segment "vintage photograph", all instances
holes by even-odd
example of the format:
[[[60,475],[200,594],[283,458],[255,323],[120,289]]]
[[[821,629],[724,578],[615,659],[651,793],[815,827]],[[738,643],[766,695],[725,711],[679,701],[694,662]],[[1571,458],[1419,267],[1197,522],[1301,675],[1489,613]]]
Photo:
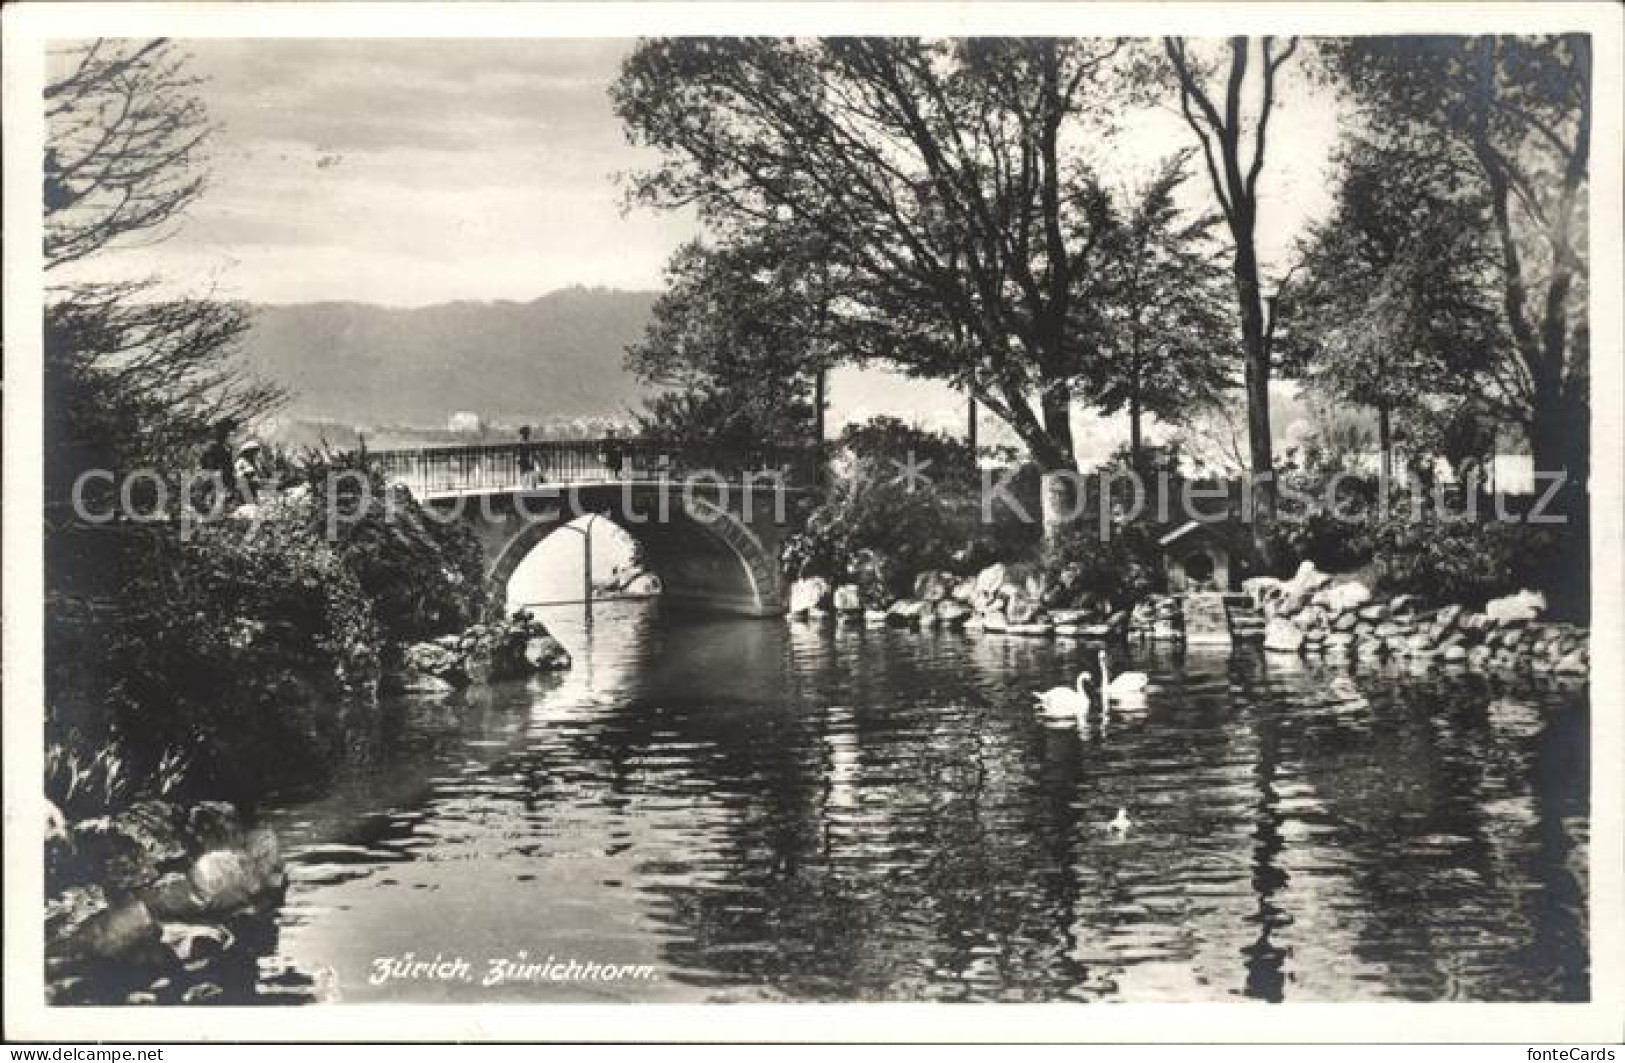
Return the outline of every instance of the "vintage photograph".
[[[335,36],[56,36],[44,43],[42,111],[43,893],[36,906],[48,1008],[273,1005],[984,1003],[1582,1003],[1596,999],[1592,898],[1593,700],[1591,172],[1600,153],[1591,32],[1483,33],[1464,7],[1452,33],[1222,36],[899,35]]]

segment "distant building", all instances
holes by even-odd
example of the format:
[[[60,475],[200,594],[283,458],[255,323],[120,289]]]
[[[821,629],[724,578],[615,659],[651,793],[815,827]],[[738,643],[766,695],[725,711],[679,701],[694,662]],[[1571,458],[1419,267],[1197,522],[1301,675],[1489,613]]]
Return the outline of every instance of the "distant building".
[[[456,411],[448,419],[447,426],[448,430],[457,433],[476,435],[484,432],[486,427],[484,419],[477,413],[472,411]]]

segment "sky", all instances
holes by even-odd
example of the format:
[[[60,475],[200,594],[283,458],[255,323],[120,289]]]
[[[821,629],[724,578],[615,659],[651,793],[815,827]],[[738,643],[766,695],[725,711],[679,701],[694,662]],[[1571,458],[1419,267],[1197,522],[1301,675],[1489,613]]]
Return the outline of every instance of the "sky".
[[[645,211],[623,217],[615,173],[649,161],[627,145],[605,95],[629,40],[271,40],[188,41],[194,71],[207,79],[202,93],[220,130],[213,142],[211,186],[174,237],[141,254],[164,275],[218,279],[228,293],[263,304],[344,299],[407,307],[463,299],[530,299],[571,284],[647,289],[659,286],[662,266],[671,251],[694,231],[691,219]]]
[[[352,300],[405,308],[457,300],[529,300],[570,285],[650,290],[662,287],[662,267],[677,246],[701,232],[692,216],[625,207],[616,175],[653,164],[653,153],[630,146],[606,95],[634,39],[259,39],[194,39],[185,43],[218,132],[212,141],[210,186],[179,229],[162,243],[121,253],[109,268],[260,304]],[[1341,121],[1333,99],[1291,70],[1279,94],[1261,188],[1260,252],[1266,264],[1282,262],[1295,237],[1329,205],[1330,159]],[[878,414],[900,415],[924,427],[963,430],[964,399],[939,386],[867,369],[838,371],[831,384],[831,431]],[[1123,114],[1113,141],[1095,147],[1108,180],[1125,187],[1146,176],[1158,159],[1195,141],[1172,102]],[[1105,454],[1125,432],[1080,408],[1073,417],[1080,453]],[[1187,188],[1190,205],[1213,209],[1207,178],[1199,167]],[[993,417],[983,416],[985,442],[1010,442]]]
[[[198,39],[186,44],[218,133],[213,142],[211,186],[180,230],[162,244],[132,253],[130,268],[219,285],[226,294],[265,304],[340,299],[408,307],[462,299],[528,300],[568,285],[658,289],[665,260],[681,242],[699,232],[692,216],[635,208],[625,213],[616,174],[650,165],[653,155],[629,145],[606,96],[632,38],[593,39]],[[1330,99],[1299,78],[1283,92],[1263,182],[1262,246],[1267,259],[1278,258],[1304,223],[1326,207],[1326,165],[1339,123]],[[1131,114],[1108,153],[1126,181],[1192,138],[1176,111],[1168,108]],[[1191,193],[1207,195],[1205,176],[1198,173]]]

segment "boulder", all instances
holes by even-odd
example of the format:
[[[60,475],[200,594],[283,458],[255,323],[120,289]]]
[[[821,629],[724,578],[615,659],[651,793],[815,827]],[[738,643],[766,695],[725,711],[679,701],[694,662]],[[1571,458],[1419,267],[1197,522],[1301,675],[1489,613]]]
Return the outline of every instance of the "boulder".
[[[1353,614],[1359,619],[1380,622],[1389,618],[1391,614],[1391,608],[1387,603],[1375,602],[1361,607]]]
[[[1414,613],[1421,600],[1418,595],[1402,594],[1394,597],[1388,602],[1388,607],[1392,615],[1409,615]]]
[[[1299,627],[1307,632],[1323,629],[1327,624],[1327,612],[1320,606],[1310,605],[1292,618],[1293,622]]]
[[[1553,670],[1561,674],[1570,675],[1586,675],[1589,671],[1588,655],[1582,650],[1577,650],[1564,655],[1553,663]]]
[[[1002,609],[988,609],[980,611],[976,614],[976,619],[982,630],[994,633],[1002,633],[1008,630],[1009,623],[1005,614]]]
[[[403,652],[402,667],[408,674],[424,675],[447,679],[461,668],[460,654],[435,642],[419,642],[408,646]]]
[[[1180,626],[1168,619],[1160,619],[1155,622],[1150,632],[1151,639],[1158,641],[1183,641],[1184,633]]]
[[[939,622],[950,627],[959,627],[966,623],[972,614],[970,606],[963,602],[953,598],[938,601],[935,605],[934,613]]]
[[[1094,618],[1090,611],[1078,609],[1053,609],[1048,612],[1051,622],[1057,625],[1075,626],[1087,623]]]
[[[234,942],[234,937],[229,931],[221,927],[203,924],[179,923],[169,923],[161,927],[161,939],[182,963],[191,964],[209,960],[229,950]]]
[[[224,801],[200,801],[187,808],[185,829],[189,851],[195,855],[211,849],[235,847],[241,843],[243,830],[240,818],[234,806]]]
[[[789,593],[788,611],[793,615],[804,614],[811,610],[825,607],[832,591],[829,582],[821,577],[810,577],[793,581]]]
[[[1354,646],[1358,637],[1348,631],[1335,631],[1325,636],[1324,646],[1327,652],[1342,651],[1348,651]]]
[[[968,604],[975,601],[977,590],[977,577],[968,577],[957,582],[952,591],[951,596],[954,600]]]
[[[1467,648],[1463,643],[1455,642],[1443,646],[1439,654],[1440,659],[1446,662],[1465,662],[1470,654]]]
[[[1278,617],[1271,619],[1266,626],[1263,646],[1265,650],[1274,652],[1295,653],[1299,652],[1304,642],[1304,632],[1288,620]]]
[[[1022,625],[1034,622],[1040,613],[1042,608],[1038,599],[1017,588],[1010,588],[1010,593],[1006,596],[1004,613],[1006,618],[1011,625]]]
[[[223,989],[215,983],[204,981],[190,986],[182,993],[182,1004],[203,1004],[220,998],[223,994]]]
[[[888,614],[885,610],[877,609],[865,609],[863,616],[866,626],[877,627],[886,625],[888,620]]]
[[[171,872],[163,875],[156,881],[138,892],[137,896],[146,906],[156,920],[185,919],[194,915],[199,911],[200,905],[187,875],[179,872]]]
[[[951,574],[935,570],[928,570],[918,574],[914,582],[914,598],[929,603],[934,603],[950,596],[954,585],[954,579]]]
[[[1361,615],[1353,612],[1345,612],[1334,617],[1330,625],[1333,630],[1339,632],[1353,632],[1361,619]]]
[[[159,932],[150,912],[141,901],[133,899],[113,905],[99,886],[72,887],[48,902],[46,908],[46,936],[49,953],[77,960],[107,960],[119,958],[157,940]]]
[[[1000,590],[1005,586],[1007,578],[1007,566],[1002,563],[996,563],[986,567],[976,576],[974,587],[975,600],[979,603],[990,602],[998,598]]]
[[[1250,596],[1255,603],[1261,605],[1267,601],[1277,598],[1284,592],[1284,584],[1279,578],[1266,576],[1250,577],[1242,581],[1241,586],[1243,591]]]
[[[254,863],[247,854],[236,850],[215,850],[201,855],[189,872],[189,880],[203,912],[225,912],[240,908],[247,904],[259,890],[261,882]]]
[[[1326,589],[1325,608],[1334,613],[1341,613],[1356,609],[1366,605],[1371,601],[1372,593],[1364,583],[1357,581],[1351,581],[1334,585]]]
[[[887,611],[887,618],[890,623],[900,626],[918,626],[928,607],[927,603],[912,599],[902,599],[893,603]]]
[[[842,614],[850,614],[861,613],[864,608],[860,589],[856,583],[847,583],[839,586],[833,591],[832,604],[835,611]]]
[[[1465,611],[1461,605],[1449,605],[1442,608],[1435,614],[1433,622],[1436,629],[1441,634],[1450,630],[1456,623]]]
[[[261,827],[250,831],[245,839],[243,849],[251,864],[260,888],[268,888],[281,885],[283,877],[283,866],[279,842],[275,832],[268,828]]]
[[[527,638],[524,644],[523,655],[531,670],[539,672],[564,670],[570,668],[572,661],[569,653],[562,644],[550,635],[540,635]]]
[[[74,824],[71,833],[75,881],[91,881],[125,890],[131,890],[153,883],[161,873],[157,862],[144,846],[139,836],[125,829],[114,817],[99,817]]]
[[[1291,617],[1302,611],[1309,606],[1310,598],[1308,594],[1295,590],[1289,590],[1274,601],[1271,611],[1275,616],[1284,617]]]
[[[1490,617],[1497,620],[1536,620],[1547,611],[1547,600],[1542,592],[1523,590],[1518,593],[1490,601],[1485,605],[1485,613]]]
[[[1288,582],[1291,590],[1307,595],[1311,594],[1330,583],[1332,576],[1319,570],[1312,561],[1305,560],[1300,565],[1293,577]]]

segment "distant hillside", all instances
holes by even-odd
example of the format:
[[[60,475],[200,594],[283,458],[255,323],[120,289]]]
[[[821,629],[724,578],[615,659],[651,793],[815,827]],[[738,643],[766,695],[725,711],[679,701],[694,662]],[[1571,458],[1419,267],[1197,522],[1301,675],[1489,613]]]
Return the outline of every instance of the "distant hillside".
[[[492,419],[515,421],[617,415],[640,404],[645,391],[622,367],[624,347],[641,336],[657,293],[575,288],[551,293],[531,302],[457,302],[407,310],[344,302],[253,307],[255,322],[244,344],[245,361],[253,371],[294,391],[288,417],[365,425],[388,424],[445,425],[453,411],[472,411]]]

